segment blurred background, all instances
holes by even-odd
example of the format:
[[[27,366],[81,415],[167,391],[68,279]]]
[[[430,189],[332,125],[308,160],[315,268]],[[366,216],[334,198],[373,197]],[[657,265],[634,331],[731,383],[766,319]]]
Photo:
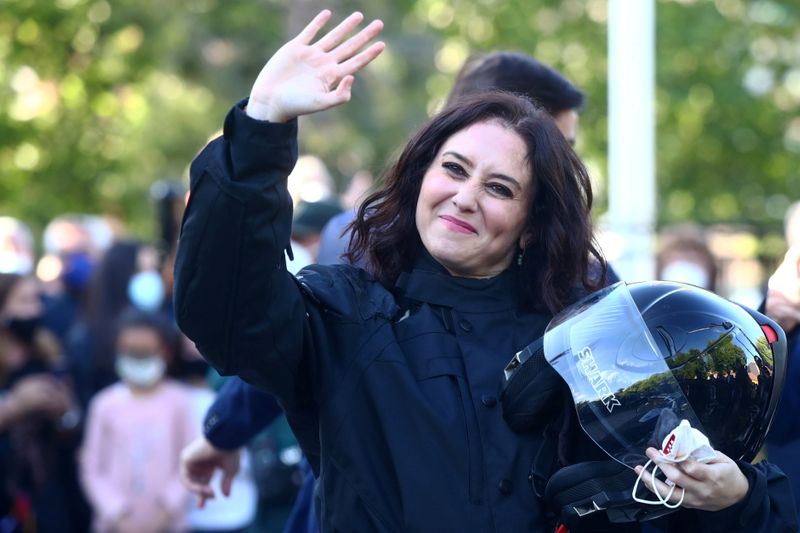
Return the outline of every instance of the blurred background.
[[[0,19],[0,214],[22,218],[37,234],[55,214],[66,212],[94,213],[118,219],[132,234],[149,238],[159,231],[149,188],[157,180],[185,188],[188,161],[219,127],[229,105],[247,94],[251,81],[270,52],[322,7],[321,2],[262,0],[98,0],[3,0]],[[749,284],[760,282],[784,250],[781,220],[800,190],[800,3],[796,0],[657,0],[656,5],[656,148],[657,228],[690,220],[709,230],[710,243],[722,264],[720,289],[725,291],[729,267],[745,271]],[[323,3],[339,14],[359,9],[386,22],[387,52],[356,82],[352,104],[302,121],[301,150],[318,155],[327,163],[338,191],[344,191],[355,171],[365,169],[377,175],[408,134],[440,105],[463,61],[476,53],[503,48],[523,51],[556,68],[587,93],[587,102],[576,149],[590,168],[596,187],[596,214],[600,218],[607,208],[607,0],[389,0],[333,1]]]

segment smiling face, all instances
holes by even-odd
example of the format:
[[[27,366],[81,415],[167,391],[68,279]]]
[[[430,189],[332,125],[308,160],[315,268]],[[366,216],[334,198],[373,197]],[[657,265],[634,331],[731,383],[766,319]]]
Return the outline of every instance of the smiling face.
[[[415,214],[417,230],[427,251],[452,274],[461,277],[485,278],[499,274],[510,265],[521,242],[532,195],[532,178],[526,158],[527,147],[517,133],[496,121],[487,121],[474,124],[454,134],[444,143],[423,177]]]

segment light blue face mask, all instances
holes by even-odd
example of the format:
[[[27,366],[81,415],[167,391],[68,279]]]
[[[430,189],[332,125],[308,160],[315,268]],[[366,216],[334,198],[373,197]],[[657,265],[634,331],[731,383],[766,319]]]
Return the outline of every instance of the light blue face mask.
[[[115,369],[119,377],[125,382],[140,388],[149,388],[155,385],[164,376],[166,369],[166,364],[163,358],[159,355],[155,354],[144,357],[136,357],[125,353],[121,353],[117,355],[115,363]]]
[[[159,310],[164,302],[165,290],[163,281],[160,275],[151,269],[146,271],[140,272],[131,277],[128,286],[128,296],[131,302],[137,309],[147,312],[153,312]]]

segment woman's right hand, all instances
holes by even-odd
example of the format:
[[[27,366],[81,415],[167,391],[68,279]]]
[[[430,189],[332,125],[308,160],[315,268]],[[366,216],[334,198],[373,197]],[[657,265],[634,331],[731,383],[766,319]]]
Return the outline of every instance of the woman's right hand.
[[[364,48],[382,31],[383,23],[379,20],[375,20],[349,39],[344,39],[363,21],[363,15],[358,12],[353,13],[327,34],[311,45],[313,39],[331,17],[330,10],[323,10],[293,39],[280,48],[269,60],[259,74],[252,88],[246,112],[251,117],[272,122],[286,122],[300,115],[312,113],[333,107],[349,101],[353,75],[367,65],[381,53],[385,46],[383,42],[375,42]]]

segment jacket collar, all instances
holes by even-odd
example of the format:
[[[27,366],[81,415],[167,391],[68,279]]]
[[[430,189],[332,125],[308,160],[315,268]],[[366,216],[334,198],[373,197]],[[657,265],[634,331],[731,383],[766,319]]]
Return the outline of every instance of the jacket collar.
[[[396,286],[403,296],[408,299],[470,312],[494,312],[516,308],[516,271],[513,266],[497,276],[483,279],[454,277],[422,247],[411,271],[402,273],[398,278]]]

